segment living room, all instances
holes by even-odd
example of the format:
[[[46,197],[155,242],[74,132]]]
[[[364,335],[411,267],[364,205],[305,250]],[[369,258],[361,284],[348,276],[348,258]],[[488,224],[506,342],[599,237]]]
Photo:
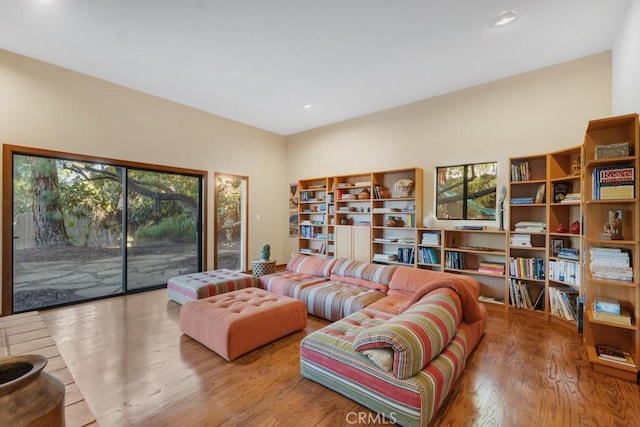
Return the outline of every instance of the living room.
[[[250,257],[256,258],[264,241],[271,244],[273,258],[283,265],[296,250],[296,239],[288,238],[287,199],[289,184],[305,178],[419,166],[425,170],[424,212],[433,211],[435,167],[481,161],[498,161],[499,185],[508,183],[508,158],[549,152],[581,144],[589,120],[640,111],[640,65],[636,51],[640,38],[634,24],[640,17],[640,6],[632,1],[613,45],[587,55],[576,54],[574,59],[485,83],[330,125],[289,135],[283,135],[230,120],[5,50],[0,51],[0,84],[5,101],[1,106],[0,125],[3,143],[101,157],[204,170],[212,176],[217,171],[249,176],[250,181],[248,227],[250,231],[248,250]],[[207,197],[208,229],[214,230],[213,214],[215,207],[212,197]],[[208,238],[208,266],[212,266],[213,240]],[[66,361],[71,367],[76,357],[72,356]]]

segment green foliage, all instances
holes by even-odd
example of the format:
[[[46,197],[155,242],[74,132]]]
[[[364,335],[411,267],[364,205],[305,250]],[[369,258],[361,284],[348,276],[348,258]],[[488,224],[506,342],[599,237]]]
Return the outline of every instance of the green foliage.
[[[179,242],[196,242],[196,231],[192,216],[187,214],[182,214],[174,216],[163,218],[156,224],[144,225],[139,227],[135,234],[134,240],[168,241]]]

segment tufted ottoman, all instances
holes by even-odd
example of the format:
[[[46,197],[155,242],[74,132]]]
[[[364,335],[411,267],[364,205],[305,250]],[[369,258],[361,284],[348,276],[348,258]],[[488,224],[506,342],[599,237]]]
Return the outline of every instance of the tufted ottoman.
[[[220,269],[178,276],[169,279],[167,283],[167,289],[168,297],[180,304],[195,300],[250,287],[258,287],[259,283],[259,278],[247,274],[226,269]]]
[[[306,306],[302,301],[288,297],[282,296],[257,288],[248,288],[189,302],[183,305],[180,312],[180,326],[183,333],[198,341],[229,361],[263,345],[304,328],[307,320]]]

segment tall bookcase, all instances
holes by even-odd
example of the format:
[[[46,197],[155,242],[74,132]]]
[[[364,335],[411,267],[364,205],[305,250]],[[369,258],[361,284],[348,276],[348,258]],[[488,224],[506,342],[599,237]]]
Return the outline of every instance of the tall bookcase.
[[[640,152],[638,114],[633,114],[590,121],[587,128],[584,142],[585,170],[583,174],[583,191],[585,220],[585,274],[586,294],[584,332],[588,358],[594,371],[638,382],[638,368],[640,361],[640,331],[638,324],[640,313],[639,279],[640,257],[640,222],[638,200],[638,183],[634,175],[638,173]],[[595,319],[592,307],[594,300],[601,298],[618,300],[622,308],[630,311],[632,319],[631,326]],[[633,275],[630,279],[616,270],[612,272],[597,266],[602,263],[597,254],[603,251],[622,252],[628,254]],[[611,345],[630,353],[635,361],[635,367],[607,361],[600,359],[596,352],[596,345]],[[626,179],[615,188],[609,187],[610,177],[615,182],[620,180],[611,171],[621,172],[621,168],[635,171],[630,185]],[[611,220],[620,213],[622,217],[622,223],[615,226],[616,230],[612,233]]]
[[[326,177],[312,179],[300,180],[298,184],[299,195],[298,208],[298,251],[302,253],[319,256],[333,256],[334,244],[334,203],[333,180]]]
[[[547,317],[547,294],[545,274],[547,267],[547,250],[548,246],[547,231],[547,154],[533,156],[510,158],[510,182],[508,266],[508,280],[505,300],[509,302],[508,311],[538,317]]]
[[[422,217],[423,171],[419,168],[406,169],[377,172],[373,173],[372,204],[372,248],[373,260],[381,263],[407,265],[415,266],[417,262],[416,253],[416,229],[421,227]]]
[[[548,237],[547,256],[548,262],[547,275],[548,313],[550,321],[574,328],[582,317],[580,310],[581,305],[576,302],[583,293],[582,280],[583,273],[582,269],[584,252],[583,248],[582,227],[583,223],[581,179],[583,151],[581,145],[563,150],[549,153],[547,169],[548,177],[548,208],[547,227]],[[563,309],[562,300],[570,302],[570,310]]]

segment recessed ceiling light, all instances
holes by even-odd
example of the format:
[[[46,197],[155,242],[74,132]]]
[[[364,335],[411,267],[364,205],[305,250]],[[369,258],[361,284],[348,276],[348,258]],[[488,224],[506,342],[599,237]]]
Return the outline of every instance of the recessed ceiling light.
[[[301,107],[304,109],[308,109],[306,110],[313,108],[314,105],[312,104],[305,104]]]
[[[516,19],[518,14],[515,10],[508,10],[506,11],[501,12],[494,18],[493,23],[493,25],[497,27],[504,26],[512,22]]]

